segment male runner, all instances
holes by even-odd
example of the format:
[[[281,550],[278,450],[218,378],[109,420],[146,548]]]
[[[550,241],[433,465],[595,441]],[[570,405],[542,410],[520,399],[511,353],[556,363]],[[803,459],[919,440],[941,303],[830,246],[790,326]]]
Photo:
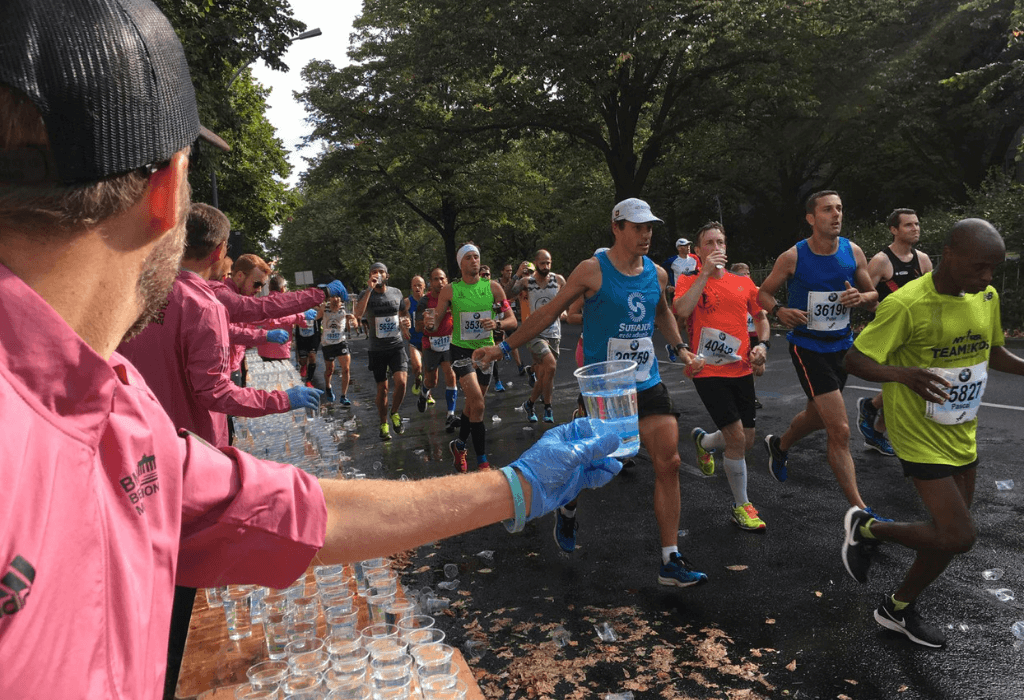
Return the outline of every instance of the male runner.
[[[544,404],[543,420],[547,423],[554,423],[553,411],[551,403],[561,335],[561,323],[566,314],[564,312],[527,344],[532,355],[532,366],[537,379],[529,397],[522,406],[530,423],[538,421],[534,406],[538,399],[542,399]],[[552,257],[548,251],[541,249],[536,252],[534,260],[535,271],[513,285],[513,293],[516,294],[525,289],[529,296],[531,309],[535,311],[555,298],[565,283],[564,277],[551,271]]]
[[[917,522],[881,522],[859,508],[851,507],[845,516],[842,554],[845,567],[854,579],[864,584],[875,548],[867,545],[873,541],[895,542],[917,551],[915,559],[898,589],[875,610],[874,619],[882,626],[907,636],[913,642],[933,649],[946,645],[943,631],[923,619],[914,607],[919,596],[943,571],[956,554],[970,551],[977,534],[970,513],[978,463],[976,436],[978,413],[990,369],[1024,376],[1024,360],[1005,349],[998,294],[990,284],[996,267],[1005,259],[1005,244],[993,226],[982,219],[966,219],[955,224],[947,237],[939,266],[890,295],[878,308],[874,321],[859,335],[845,362],[850,373],[870,381],[882,382],[890,436],[905,476],[911,479],[931,519]]]
[[[319,350],[321,341],[323,311],[326,306],[326,302],[315,309],[317,315],[311,320],[307,320],[307,327],[295,326],[296,354],[299,366],[300,377],[308,386],[312,386],[312,382],[316,368],[317,351]]]
[[[436,321],[436,308],[441,291],[448,283],[447,276],[443,268],[437,267],[430,271],[430,287],[425,303],[417,305],[416,327],[422,332],[423,382],[423,390],[419,397],[417,407],[421,413],[434,403],[429,391],[437,384],[438,366],[444,372],[446,390],[445,394],[447,413],[445,425],[447,432],[453,432],[460,422],[455,413],[458,391],[457,379],[451,367],[451,351],[452,319],[450,310],[440,321]]]
[[[919,241],[921,231],[918,217],[913,209],[896,209],[889,216],[886,221],[894,241],[873,257],[868,264],[868,274],[877,292],[879,304],[890,294],[911,281],[932,270],[932,263],[929,256],[913,247]],[[885,435],[885,426],[883,410],[883,392],[879,392],[872,398],[862,398],[858,400],[858,427],[865,440],[865,445],[885,455],[895,455],[894,450]]]
[[[414,324],[410,324],[409,328],[402,331],[403,337],[408,343],[409,367],[414,379],[412,390],[413,395],[420,395],[422,379],[422,370],[420,350],[422,343],[422,334],[416,329]],[[402,301],[406,313],[410,319],[415,319],[417,307],[424,295],[426,287],[425,280],[421,276],[417,275],[412,278],[410,295]]]
[[[350,323],[353,318],[347,311],[340,297],[332,296],[328,302],[328,307],[324,310],[322,318],[322,336],[321,345],[325,363],[324,374],[325,390],[324,400],[333,401],[335,397],[330,383],[335,369],[335,359],[337,359],[341,372],[341,395],[337,402],[343,406],[351,406],[351,401],[346,397],[350,382],[350,372],[351,356],[347,341],[347,333],[351,327]]]
[[[496,394],[506,391],[504,384],[500,381],[500,362],[495,362],[492,366],[492,381],[490,385]],[[480,268],[480,279],[490,281],[492,277],[490,267],[482,264]],[[496,328],[492,333],[492,338],[495,343],[501,342],[504,338],[504,332]]]
[[[697,357],[689,362],[686,371],[718,430],[710,435],[698,426],[691,431],[701,470],[708,475],[714,474],[715,464],[711,451],[724,449],[724,469],[733,496],[732,521],[743,530],[763,532],[767,527],[747,495],[747,471],[745,455],[753,445],[755,436],[754,375],[763,373],[769,342],[766,315],[757,303],[758,289],[750,278],[726,272],[726,236],[721,223],[711,222],[700,229],[695,240],[695,251],[703,263],[697,276],[681,275],[677,277],[674,304],[674,312],[688,323],[691,347],[697,348]],[[747,315],[753,316],[761,326],[757,344],[752,345],[747,334]]]
[[[357,319],[366,316],[369,329],[368,365],[377,384],[376,401],[380,423],[379,437],[383,442],[392,440],[389,424],[393,426],[396,433],[403,434],[404,426],[399,411],[405,396],[408,366],[408,356],[406,352],[401,330],[409,324],[408,314],[405,310],[401,291],[387,285],[388,273],[386,265],[381,262],[374,262],[370,268],[368,288],[362,292],[355,305],[354,314]],[[388,392],[388,373],[389,369],[395,385],[389,415]]]
[[[661,585],[684,587],[702,583],[708,578],[679,554],[677,540],[680,512],[678,432],[677,411],[661,378],[651,339],[656,325],[688,363],[693,358],[680,338],[677,323],[664,297],[667,273],[645,256],[651,245],[654,222],[661,222],[643,200],[631,198],[614,205],[611,218],[614,246],[578,264],[555,299],[535,311],[500,347],[478,349],[474,356],[481,361],[491,361],[525,343],[547,327],[581,295],[585,297],[583,316],[584,355],[586,364],[628,357],[637,361],[636,373],[640,442],[649,452],[655,473],[654,502],[663,562],[657,579]],[[562,551],[572,552],[576,545],[575,500],[556,512],[554,537]]]
[[[450,309],[453,322],[451,349],[452,367],[465,396],[464,410],[460,418],[459,437],[449,444],[457,471],[466,472],[468,468],[466,457],[466,440],[471,436],[479,470],[486,470],[490,468],[486,450],[486,430],[483,420],[485,408],[484,392],[489,382],[492,364],[481,367],[471,359],[474,349],[493,346],[492,330],[510,331],[516,328],[516,322],[500,284],[496,281],[482,279],[480,275],[480,249],[470,242],[460,248],[456,256],[463,278],[442,288],[435,309],[435,324],[443,320]],[[426,328],[433,330],[437,325],[431,325]]]
[[[844,495],[851,505],[866,508],[857,487],[854,463],[849,448],[849,427],[842,393],[847,376],[842,363],[847,350],[853,344],[849,310],[853,307],[873,307],[878,294],[871,288],[865,257],[859,246],[840,236],[843,212],[839,194],[830,190],[811,194],[806,201],[806,219],[812,230],[811,235],[780,255],[768,277],[760,287],[759,302],[768,314],[792,329],[787,336],[798,379],[808,398],[805,409],[794,417],[788,429],[781,437],[769,434],[765,439],[770,474],[780,482],[787,480],[787,452],[797,441],[817,430],[826,429],[829,463]],[[775,300],[775,295],[783,283],[788,283],[789,305],[785,307]]]

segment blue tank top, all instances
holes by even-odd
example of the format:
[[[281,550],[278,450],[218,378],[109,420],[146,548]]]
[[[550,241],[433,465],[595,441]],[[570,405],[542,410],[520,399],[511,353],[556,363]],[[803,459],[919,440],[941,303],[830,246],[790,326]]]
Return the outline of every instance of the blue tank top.
[[[796,346],[823,353],[837,352],[849,349],[853,343],[848,310],[845,311],[845,322],[841,318],[838,294],[845,290],[846,281],[855,287],[854,276],[857,266],[849,239],[838,237],[838,250],[832,255],[818,255],[812,252],[806,239],[797,243],[797,265],[793,276],[788,282],[788,307],[807,311],[809,324],[794,327],[787,335],[787,339]],[[813,293],[813,303],[808,303]],[[836,330],[828,330],[832,326],[836,326]]]
[[[649,258],[643,256],[643,271],[637,276],[627,276],[618,271],[603,251],[596,255],[602,271],[602,284],[600,290],[585,301],[583,311],[583,351],[585,364],[618,359],[629,359],[637,362],[637,390],[641,391],[661,382],[652,339],[654,330],[657,305],[662,296],[655,265]]]
[[[409,305],[409,313],[412,323],[410,327],[410,338],[409,343],[414,347],[418,349],[422,348],[422,332],[416,330],[415,325],[416,311],[419,303],[411,295],[408,297]]]

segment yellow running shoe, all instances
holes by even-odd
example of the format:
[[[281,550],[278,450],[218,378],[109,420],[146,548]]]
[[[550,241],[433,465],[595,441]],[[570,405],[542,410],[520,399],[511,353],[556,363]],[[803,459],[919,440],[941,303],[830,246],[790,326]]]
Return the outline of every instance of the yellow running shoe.
[[[760,519],[758,512],[754,506],[749,501],[732,509],[732,520],[742,529],[750,531],[764,531],[766,528],[766,523]]]
[[[710,450],[705,450],[702,446],[702,439],[708,433],[700,428],[694,428],[691,432],[691,437],[694,443],[696,450],[699,468],[703,474],[710,476],[714,474],[715,466],[714,458]]]

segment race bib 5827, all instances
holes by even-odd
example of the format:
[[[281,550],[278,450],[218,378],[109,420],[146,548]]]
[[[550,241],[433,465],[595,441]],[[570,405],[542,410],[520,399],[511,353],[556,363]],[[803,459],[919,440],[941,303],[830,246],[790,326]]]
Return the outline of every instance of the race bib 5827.
[[[953,384],[946,391],[950,399],[943,404],[926,402],[925,407],[926,417],[938,423],[946,425],[957,425],[971,421],[976,417],[987,383],[987,363],[983,362],[969,367],[942,369],[931,369]]]

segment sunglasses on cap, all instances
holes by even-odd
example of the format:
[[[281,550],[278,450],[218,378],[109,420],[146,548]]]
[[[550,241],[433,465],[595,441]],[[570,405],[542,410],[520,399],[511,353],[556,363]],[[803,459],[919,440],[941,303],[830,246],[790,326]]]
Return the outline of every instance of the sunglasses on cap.
[[[254,282],[252,286],[254,290],[258,290],[262,288],[264,286],[265,282],[266,281],[260,281],[258,282]]]

